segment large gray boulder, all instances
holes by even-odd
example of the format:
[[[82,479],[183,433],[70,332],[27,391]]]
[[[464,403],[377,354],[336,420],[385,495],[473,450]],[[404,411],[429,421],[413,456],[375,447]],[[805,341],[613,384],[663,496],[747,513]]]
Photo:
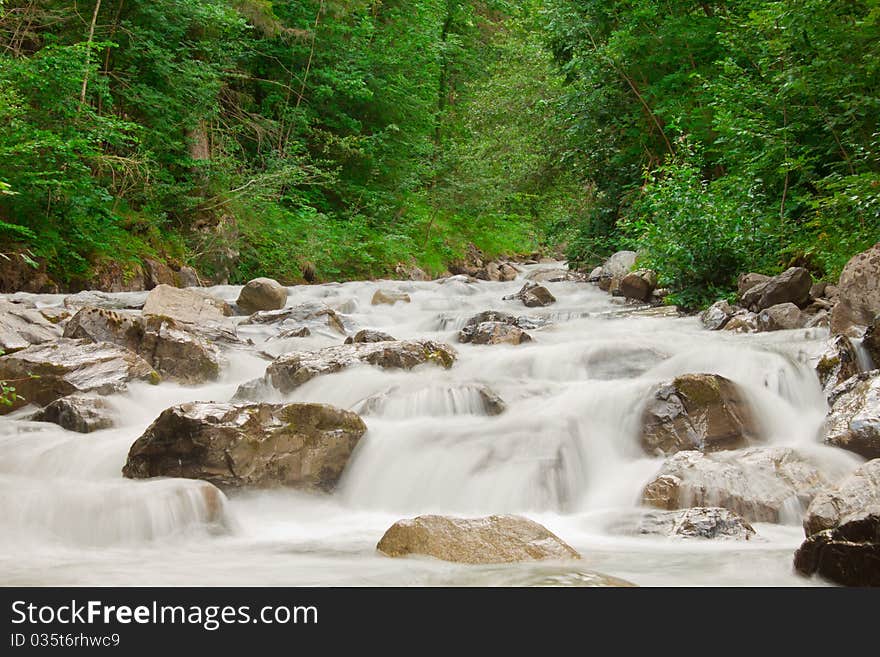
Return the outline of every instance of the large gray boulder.
[[[703,506],[719,506],[734,512],[751,522],[779,522],[786,519],[786,512],[791,509],[806,508],[814,497],[831,483],[816,467],[793,449],[780,447],[753,447],[748,449],[705,454],[695,451],[681,451],[666,459],[659,472],[643,491],[642,502],[648,506],[669,510]]]
[[[50,321],[37,309],[24,304],[12,303],[0,298],[0,351],[7,354],[24,349],[32,345],[41,344],[55,340],[61,336],[61,329]]]
[[[291,487],[309,490],[329,491],[335,487],[355,446],[366,431],[363,421],[354,413],[323,404],[224,404],[193,402],[167,408],[131,447],[122,473],[128,478],[177,477],[206,480],[222,488],[260,488]]]
[[[625,250],[616,252],[606,260],[602,267],[602,276],[606,278],[622,278],[634,268],[637,257],[636,251],[627,251]]]
[[[747,289],[741,298],[742,305],[756,313],[775,305],[785,303],[792,303],[801,308],[808,302],[812,281],[809,271],[801,267],[793,267],[780,274],[772,277]]]
[[[165,284],[161,284],[152,289],[147,296],[143,309],[143,314],[169,317],[177,321],[191,324],[214,323],[223,323],[233,312],[230,306],[225,302],[211,296],[205,291],[194,288],[180,289]]]
[[[835,583],[846,586],[871,587],[880,587],[880,506],[874,506],[859,511],[847,518],[839,525],[832,529],[827,529],[808,536],[795,554],[794,566],[797,571],[808,576],[816,574]]]
[[[472,564],[487,564],[530,561],[580,559],[580,555],[572,548],[541,525],[521,516],[497,515],[480,518],[461,518],[432,515],[426,515],[399,521],[387,530],[377,545],[377,550],[390,557],[414,555],[424,555],[447,561]]]
[[[825,443],[849,450],[869,459],[880,458],[880,369],[851,378],[833,390],[829,397],[831,407],[825,422]]]
[[[758,313],[757,320],[757,326],[758,330],[764,332],[768,331],[789,330],[803,328],[806,324],[807,318],[803,312],[794,303],[788,302],[773,305],[762,310]]]
[[[842,271],[837,288],[838,300],[832,311],[831,322],[831,331],[835,334],[846,334],[852,337],[859,337],[866,327],[870,325],[880,313],[880,241],[868,250],[851,258]]]
[[[771,277],[760,273],[745,273],[738,276],[737,286],[739,299],[741,298],[751,289],[758,285],[769,281]]]
[[[114,426],[114,412],[104,398],[75,394],[54,401],[31,417],[33,421],[47,422],[56,424],[68,430],[80,433],[89,433]]]
[[[236,301],[236,306],[247,315],[259,311],[277,310],[285,307],[288,295],[288,290],[273,279],[261,277],[249,281],[242,289]]]
[[[30,403],[45,406],[57,399],[79,392],[94,392],[107,395],[123,391],[131,381],[143,381],[155,384],[160,381],[160,376],[145,360],[130,350],[108,342],[91,343],[87,341],[62,338],[54,342],[34,346],[0,358],[0,380],[13,382],[16,392],[21,398],[9,406],[0,405],[0,415]]]
[[[808,507],[803,519],[803,527],[807,536],[820,531],[837,527],[845,518],[870,506],[880,505],[880,459],[874,459],[863,464],[836,485],[828,485],[816,495]]]
[[[741,389],[731,381],[716,374],[686,374],[658,386],[652,391],[647,404],[642,412],[641,444],[647,453],[653,455],[668,455],[685,450],[696,450],[708,452],[741,448],[760,437],[757,422]]]

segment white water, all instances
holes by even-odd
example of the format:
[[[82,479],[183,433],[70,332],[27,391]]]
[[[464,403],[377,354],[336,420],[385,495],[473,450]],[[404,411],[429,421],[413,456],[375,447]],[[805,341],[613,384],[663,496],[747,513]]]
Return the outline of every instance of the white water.
[[[0,585],[470,585],[589,584],[593,569],[643,585],[817,585],[793,574],[790,559],[802,539],[798,509],[789,510],[789,525],[756,525],[760,540],[743,543],[617,536],[611,528],[635,508],[641,491],[662,462],[645,456],[637,442],[637,423],[643,398],[654,383],[687,372],[715,372],[733,379],[748,392],[769,444],[791,445],[805,451],[833,477],[854,466],[858,457],[821,445],[818,432],[827,407],[808,361],[828,335],[818,329],[747,335],[705,331],[695,318],[641,317],[621,314],[627,308],[588,283],[548,283],[559,302],[542,310],[500,300],[523,283],[359,282],[290,288],[289,305],[318,300],[345,312],[354,325],[386,331],[398,338],[430,338],[454,344],[460,359],[448,372],[430,365],[405,373],[362,367],[312,380],[286,399],[319,401],[363,412],[368,427],[334,495],[322,496],[286,491],[242,493],[212,504],[197,481],[171,480],[129,481],[120,475],[130,445],[165,407],[188,400],[228,401],[239,384],[262,374],[267,362],[240,350],[231,353],[221,381],[197,387],[135,385],[126,394],[109,397],[121,421],[116,428],[84,435],[25,420],[27,409],[0,420]],[[388,559],[376,553],[375,544],[394,520],[427,512],[472,515],[515,511],[540,521],[583,554],[582,563],[465,566],[424,559]],[[491,309],[548,318],[554,323],[530,332],[536,341],[519,347],[457,344],[456,331],[472,314]],[[340,344],[342,338],[328,329],[306,338],[271,340],[277,326],[240,326],[239,333],[272,354]],[[369,302],[377,286],[409,293],[413,303],[373,307]],[[508,404],[506,413],[487,416],[477,389],[485,383]],[[239,287],[216,287],[211,292],[234,302]],[[60,305],[64,297],[22,295],[45,305]]]

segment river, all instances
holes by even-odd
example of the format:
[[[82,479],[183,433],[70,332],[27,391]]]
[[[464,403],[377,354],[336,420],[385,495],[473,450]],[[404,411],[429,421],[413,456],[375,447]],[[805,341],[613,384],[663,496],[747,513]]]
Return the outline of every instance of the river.
[[[428,338],[453,344],[460,357],[449,371],[429,365],[405,372],[359,367],[313,379],[287,398],[294,401],[318,401],[358,411],[367,397],[383,395],[364,418],[369,430],[356,449],[336,491],[331,496],[272,490],[229,495],[223,528],[209,523],[197,485],[183,480],[127,481],[120,472],[131,444],[164,408],[187,400],[229,401],[239,384],[262,375],[268,361],[245,351],[229,351],[221,380],[201,387],[132,385],[127,393],[107,398],[123,419],[117,427],[88,434],[71,433],[52,424],[27,421],[28,408],[0,419],[0,582],[6,585],[261,585],[589,585],[599,582],[596,571],[644,585],[822,585],[794,574],[791,557],[803,538],[799,508],[789,510],[782,524],[756,523],[757,538],[747,542],[687,540],[620,534],[621,522],[634,514],[642,489],[663,462],[645,455],[638,443],[638,417],[647,392],[656,383],[686,372],[721,373],[745,389],[769,444],[795,446],[833,476],[852,469],[861,459],[820,443],[819,430],[827,408],[809,359],[822,348],[828,330],[815,329],[743,335],[706,331],[695,317],[640,315],[589,283],[546,283],[559,301],[547,308],[525,309],[520,302],[500,300],[522,287],[522,281],[470,283],[454,279],[443,282],[370,281],[291,287],[287,305],[319,300],[341,311],[352,326],[382,330],[398,338]],[[468,516],[507,512],[523,514],[545,525],[584,555],[581,562],[470,566],[419,558],[391,559],[376,553],[375,543],[395,520],[429,512]],[[550,319],[549,325],[530,332],[535,341],[520,346],[457,344],[456,333],[470,316],[489,308]],[[239,326],[239,334],[273,355],[340,344],[342,337],[329,329],[304,338],[272,339],[275,327]],[[506,412],[488,417],[476,390],[485,383],[507,403]],[[409,293],[413,302],[373,306],[370,299],[378,287]],[[64,295],[18,295],[42,305],[61,306]],[[232,303],[238,297],[239,287],[217,286],[207,291]],[[551,266],[525,266],[523,274]]]

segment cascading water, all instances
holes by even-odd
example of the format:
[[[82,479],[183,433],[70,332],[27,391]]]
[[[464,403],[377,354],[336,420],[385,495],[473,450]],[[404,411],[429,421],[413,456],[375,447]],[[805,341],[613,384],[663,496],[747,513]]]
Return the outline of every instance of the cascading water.
[[[571,282],[547,283],[559,302],[548,308],[534,310],[501,298],[518,290],[523,280],[506,283],[467,282],[457,277],[443,282],[357,282],[291,288],[288,305],[321,301],[343,313],[350,327],[375,328],[399,338],[428,338],[453,344],[460,357],[449,371],[428,365],[406,373],[363,366],[313,379],[283,399],[328,403],[360,412],[369,427],[334,494],[328,496],[286,491],[245,492],[225,498],[199,482],[173,479],[130,481],[120,475],[130,445],[164,408],[185,401],[229,401],[239,384],[262,374],[266,365],[258,349],[273,355],[340,344],[340,335],[327,328],[307,337],[277,338],[278,325],[240,325],[239,334],[254,341],[253,351],[229,350],[221,381],[197,387],[132,385],[127,393],[107,398],[117,412],[118,426],[86,435],[27,420],[28,408],[0,419],[0,581],[6,584],[188,585],[589,584],[594,569],[641,584],[808,584],[791,572],[791,555],[802,538],[797,502],[783,514],[784,525],[757,524],[759,539],[743,543],[621,536],[614,528],[636,508],[641,491],[663,462],[645,455],[638,442],[638,419],[648,391],[657,383],[687,372],[718,373],[735,381],[747,393],[767,444],[796,446],[832,479],[855,466],[857,456],[821,445],[819,430],[827,408],[809,361],[828,335],[821,329],[742,335],[705,331],[694,317],[640,316],[591,285]],[[374,545],[394,520],[427,512],[472,515],[516,511],[540,521],[585,555],[582,563],[464,566],[425,559],[389,559],[376,554]],[[529,330],[535,341],[518,346],[457,344],[456,333],[469,317],[489,309],[546,319],[546,325]],[[406,292],[413,302],[374,306],[369,301],[378,287]],[[507,410],[496,415],[486,399],[486,387],[503,400]],[[240,288],[227,286],[211,288],[213,294],[234,302]],[[42,305],[61,305],[63,296],[21,295]]]

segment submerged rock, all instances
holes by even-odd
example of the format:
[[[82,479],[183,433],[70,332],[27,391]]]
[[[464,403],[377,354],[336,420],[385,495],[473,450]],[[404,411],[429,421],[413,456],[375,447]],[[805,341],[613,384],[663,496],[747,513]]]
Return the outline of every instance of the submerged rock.
[[[642,445],[647,453],[668,455],[682,450],[699,450],[705,452],[734,449],[747,446],[759,433],[756,420],[742,392],[732,381],[715,374],[686,374],[655,388],[649,401],[642,413]]]
[[[820,471],[793,449],[778,447],[756,447],[742,450],[715,453],[706,455],[696,451],[682,451],[666,459],[660,471],[644,489],[642,499],[646,505],[669,510],[701,506],[719,506],[734,512],[751,522],[780,522],[806,508],[819,491],[830,483]]]
[[[250,281],[242,288],[235,305],[246,314],[251,314],[258,311],[275,310],[283,308],[287,302],[288,290],[273,279],[261,277]]]
[[[88,433],[114,426],[114,413],[105,399],[75,394],[54,401],[30,418],[34,421],[54,423],[68,430],[81,433]]]
[[[182,323],[199,324],[208,322],[222,323],[233,314],[231,307],[225,302],[211,296],[205,291],[194,288],[179,289],[165,284],[160,284],[150,291],[143,308],[143,314],[169,317]]]
[[[841,524],[832,529],[826,529],[808,536],[795,554],[794,566],[797,571],[808,576],[816,574],[835,583],[847,586],[880,586],[880,506],[874,506],[862,510],[845,519]]]
[[[637,524],[631,532],[644,535],[655,535],[688,539],[750,540],[756,533],[750,524],[738,515],[727,509],[718,507],[697,507],[674,511],[645,511],[641,513]]]
[[[880,241],[868,250],[851,258],[842,271],[836,290],[838,298],[831,315],[831,331],[835,334],[845,334],[858,338],[864,328],[871,325],[880,312]]]
[[[29,346],[53,341],[61,336],[61,329],[49,320],[37,309],[23,304],[13,303],[0,299],[0,352],[8,354],[25,349]]]
[[[803,306],[808,302],[812,281],[809,271],[801,267],[793,267],[780,274],[758,283],[748,288],[741,296],[742,305],[755,312],[759,312],[777,304],[792,303],[799,307]]]
[[[870,506],[880,505],[880,459],[874,459],[863,464],[836,485],[827,486],[816,495],[808,507],[803,520],[804,532],[808,536],[820,531],[836,527],[847,517]]]
[[[486,564],[531,561],[580,559],[580,555],[572,548],[541,525],[521,516],[505,515],[496,515],[480,518],[461,518],[432,515],[426,515],[399,521],[386,531],[376,548],[389,557],[401,557],[415,554],[429,556],[446,561],[474,564]]]
[[[0,358],[0,380],[13,382],[17,394],[23,397],[10,406],[0,406],[0,415],[30,403],[44,406],[60,398],[78,392],[95,392],[106,395],[122,391],[130,381],[143,381],[155,384],[160,380],[158,373],[142,358],[128,349],[107,342],[91,343],[87,341],[62,338],[57,341],[31,347]]]
[[[825,443],[852,451],[867,459],[880,458],[880,369],[852,377],[833,390],[830,396],[831,408],[825,420]],[[847,340],[842,335],[840,339]]]
[[[408,294],[390,290],[379,289],[374,294],[371,300],[371,305],[378,305],[382,304],[389,305],[393,305],[399,302],[410,303],[411,299]]]
[[[302,489],[328,491],[335,487],[355,446],[366,431],[363,421],[354,413],[323,404],[245,404],[241,405],[194,402],[167,408],[131,447],[123,471],[124,476],[137,479],[161,476],[203,479],[223,488],[258,488],[293,487]]]

